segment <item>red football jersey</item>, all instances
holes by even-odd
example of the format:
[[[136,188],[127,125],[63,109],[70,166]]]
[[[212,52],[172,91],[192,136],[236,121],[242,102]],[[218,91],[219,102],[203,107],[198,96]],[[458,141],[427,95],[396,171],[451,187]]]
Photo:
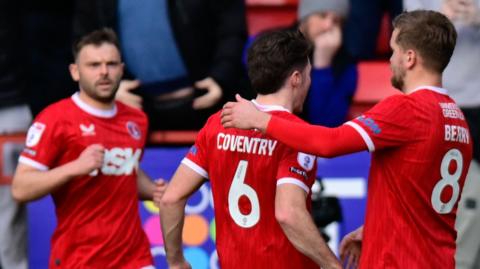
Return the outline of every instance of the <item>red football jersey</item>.
[[[92,144],[101,144],[106,148],[103,168],[88,175],[73,179],[53,192],[52,196],[56,208],[57,226],[52,238],[52,245],[49,268],[142,268],[153,264],[148,240],[142,228],[138,210],[138,199],[136,178],[138,165],[141,158],[147,130],[147,120],[144,113],[117,102],[111,111],[98,110],[81,101],[77,93],[71,97],[60,101],[48,107],[36,118],[27,135],[26,146],[18,161],[44,171],[55,168],[76,159],[85,148]]]
[[[202,176],[210,180],[215,208],[216,234],[216,243],[220,266],[225,269],[236,268],[275,268],[279,269],[304,268],[319,268],[310,259],[295,249],[284,233],[275,217],[275,197],[277,184],[294,184],[308,192],[307,205],[310,205],[310,188],[314,181],[316,172],[316,157],[298,152],[273,139],[259,132],[251,130],[224,129],[220,121],[220,113],[216,113],[208,121],[204,127],[199,133],[195,144],[182,162]],[[282,107],[276,106],[259,106],[265,111],[293,121],[302,121]]]
[[[367,211],[364,229],[364,237],[360,267],[365,269],[386,268],[431,269],[446,268],[455,268],[456,234],[454,227],[458,203],[472,156],[472,143],[467,124],[462,113],[445,89],[433,87],[421,87],[410,94],[392,96],[381,102],[363,115],[347,123],[358,131],[369,148],[373,152],[368,186]]]

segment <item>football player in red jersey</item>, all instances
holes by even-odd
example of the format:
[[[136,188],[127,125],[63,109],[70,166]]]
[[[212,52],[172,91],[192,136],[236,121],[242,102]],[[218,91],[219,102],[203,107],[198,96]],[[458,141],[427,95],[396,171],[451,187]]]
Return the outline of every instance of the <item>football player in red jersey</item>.
[[[27,134],[26,147],[20,157],[18,166],[12,184],[12,192],[15,199],[22,202],[31,201],[51,193],[56,208],[57,224],[52,240],[52,245],[49,268],[152,268],[153,264],[148,240],[142,228],[138,208],[138,198],[151,200],[154,196],[161,196],[166,183],[160,180],[157,185],[138,167],[145,143],[148,122],[143,112],[114,101],[114,97],[124,70],[116,34],[108,29],[101,29],[84,36],[74,47],[74,62],[70,67],[71,77],[79,83],[79,91],[71,97],[52,104],[38,115]]]
[[[185,207],[187,198],[207,180],[210,181],[213,196],[216,228],[216,243],[220,266],[225,269],[302,268],[341,268],[340,263],[321,236],[310,215],[311,188],[316,174],[316,157],[296,151],[273,139],[254,130],[245,130],[223,129],[220,120],[220,111],[209,118],[206,124],[199,133],[194,146],[183,160],[172,179],[160,203],[160,214],[167,258],[170,268],[190,268],[183,255],[181,242]],[[258,95],[252,102],[260,109],[289,121],[303,122],[291,113],[300,111],[310,85],[310,73],[311,67],[309,59],[311,47],[300,32],[288,31],[265,33],[255,40],[248,52],[249,77]]]
[[[414,11],[401,14],[393,21],[394,29],[390,43],[393,53],[390,59],[393,75],[391,84],[403,92],[382,101],[359,117],[333,129],[289,122],[272,115],[261,112],[247,101],[238,97],[238,103],[228,103],[224,106],[222,122],[224,126],[246,129],[255,128],[292,147],[308,153],[329,157],[365,150],[373,151],[369,179],[365,225],[343,238],[340,251],[348,268],[358,266],[365,269],[390,268],[428,269],[445,268],[451,269],[455,268],[456,232],[454,227],[458,203],[472,156],[472,142],[467,124],[461,111],[442,86],[442,72],[448,64],[456,43],[456,31],[450,21],[442,14],[432,11]]]

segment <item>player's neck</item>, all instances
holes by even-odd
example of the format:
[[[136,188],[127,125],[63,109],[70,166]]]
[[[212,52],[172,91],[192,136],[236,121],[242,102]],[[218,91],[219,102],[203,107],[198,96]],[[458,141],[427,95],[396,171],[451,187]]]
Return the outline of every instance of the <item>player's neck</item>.
[[[109,110],[113,109],[114,105],[114,101],[113,101],[110,103],[106,103],[98,101],[94,99],[87,95],[84,91],[80,90],[79,95],[80,100],[87,104],[88,105],[94,108],[102,110]]]
[[[432,86],[441,88],[442,86],[442,77],[440,74],[436,74],[429,72],[418,72],[420,73],[413,74],[408,78],[405,79],[404,93],[406,94],[410,94],[411,93],[416,89],[423,86]]]
[[[293,106],[291,100],[293,99],[288,97],[280,91],[273,94],[263,95],[258,94],[255,100],[260,104],[263,105],[270,105],[281,106],[289,110],[290,111],[292,111]]]

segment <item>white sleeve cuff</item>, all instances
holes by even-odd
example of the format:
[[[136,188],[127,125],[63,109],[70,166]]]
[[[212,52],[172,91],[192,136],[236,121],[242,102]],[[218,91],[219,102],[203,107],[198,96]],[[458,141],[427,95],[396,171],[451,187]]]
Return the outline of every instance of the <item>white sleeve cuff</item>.
[[[368,148],[368,151],[371,152],[375,151],[375,147],[373,141],[369,135],[363,128],[363,127],[356,123],[351,121],[347,122],[346,121],[345,125],[348,125],[354,128],[361,136]]]
[[[298,179],[289,177],[285,177],[277,180],[277,186],[284,184],[293,184],[298,186],[308,193],[310,192],[310,189],[305,183]]]
[[[26,157],[22,156],[19,157],[19,162],[23,164],[25,164],[32,167],[37,169],[41,171],[48,171],[49,169],[49,167],[43,164]]]
[[[194,171],[203,177],[207,179],[209,178],[207,171],[201,167],[197,164],[187,158],[185,158],[180,162],[183,164],[187,166]]]

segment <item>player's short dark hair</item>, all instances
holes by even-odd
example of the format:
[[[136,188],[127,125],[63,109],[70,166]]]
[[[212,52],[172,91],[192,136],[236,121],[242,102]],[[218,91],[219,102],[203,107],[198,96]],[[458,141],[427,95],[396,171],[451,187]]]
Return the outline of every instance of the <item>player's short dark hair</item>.
[[[305,38],[301,32],[297,30],[278,30],[261,34],[253,43],[248,50],[247,61],[248,73],[253,89],[260,94],[269,94],[277,92],[283,85],[288,77],[296,70],[303,71],[308,64],[312,50],[312,46]]]
[[[418,52],[424,61],[424,66],[429,69],[436,72],[442,73],[448,64],[453,53],[456,44],[457,34],[453,25],[447,17],[439,12],[423,10],[417,10],[409,12],[404,12],[398,16],[393,21],[394,28],[400,30],[395,42],[403,49],[412,49]]]
[[[78,41],[73,44],[72,50],[73,56],[76,61],[78,55],[82,48],[88,45],[100,46],[105,43],[112,44],[120,51],[120,45],[116,33],[110,28],[102,28],[91,32],[81,37]]]

